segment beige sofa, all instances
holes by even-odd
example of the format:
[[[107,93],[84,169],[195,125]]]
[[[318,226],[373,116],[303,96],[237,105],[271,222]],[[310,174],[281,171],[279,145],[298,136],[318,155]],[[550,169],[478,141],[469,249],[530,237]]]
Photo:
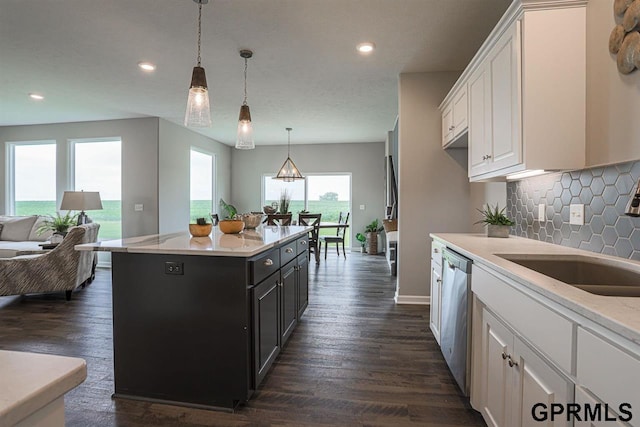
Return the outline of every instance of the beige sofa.
[[[34,215],[32,216],[0,216],[0,258],[9,258],[43,251],[39,244],[49,240],[53,231],[48,231],[38,236],[37,230],[42,224],[46,217]]]
[[[48,293],[65,291],[67,300],[71,298],[72,291],[92,278],[95,252],[83,251],[77,251],[73,248],[79,244],[96,242],[100,225],[96,223],[91,223],[70,228],[63,241],[53,249],[42,254],[21,255],[11,258],[0,259],[0,296],[21,295],[32,293]]]

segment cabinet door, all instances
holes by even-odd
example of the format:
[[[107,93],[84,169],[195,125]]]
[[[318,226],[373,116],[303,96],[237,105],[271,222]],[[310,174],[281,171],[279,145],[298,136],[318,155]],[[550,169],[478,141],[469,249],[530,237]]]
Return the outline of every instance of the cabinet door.
[[[253,288],[254,359],[254,368],[255,388],[261,382],[280,351],[280,329],[279,321],[280,303],[279,282],[280,276],[277,272],[265,280],[265,281]]]
[[[298,310],[298,319],[302,316],[308,305],[308,269],[308,259],[306,252],[297,258],[297,288]]]
[[[490,157],[490,170],[496,170],[515,165],[522,162],[521,157],[522,148],[521,139],[520,94],[520,63],[519,59],[520,49],[520,24],[517,20],[498,41],[496,45],[489,55],[488,60],[491,77],[491,127],[492,131],[491,144],[491,152],[487,153]]]
[[[448,104],[444,109],[442,115],[442,141],[443,147],[452,140],[453,136],[453,109],[451,104]]]
[[[580,410],[580,420],[576,416],[574,423],[574,427],[624,427],[626,424],[618,420],[606,420],[605,413],[605,407],[604,403],[594,397],[581,387],[576,385],[575,390],[575,403],[579,405],[580,408],[584,408],[588,405],[594,413],[592,418],[589,414],[589,419],[587,419],[587,414],[584,409]],[[601,411],[595,414],[595,408],[596,408],[600,405]],[[610,411],[609,416],[612,417],[618,417]]]
[[[452,106],[453,113],[453,117],[452,122],[453,132],[452,139],[454,139],[462,133],[467,129],[467,110],[468,106],[467,97],[467,90],[465,85],[455,94],[453,101],[453,108]]]
[[[513,344],[513,334],[500,322],[486,310],[483,310],[483,331],[482,346],[484,371],[483,382],[483,398],[482,413],[487,424],[491,427],[506,427],[511,426],[511,401],[513,385],[513,374],[508,362],[509,351]]]
[[[298,307],[296,291],[296,275],[295,262],[291,262],[281,269],[281,280],[280,284],[281,288],[281,344],[284,345],[296,326],[297,322]]]
[[[549,412],[552,404],[562,404],[565,409],[566,404],[573,401],[573,384],[567,379],[549,366],[546,361],[520,340],[515,338],[512,358],[513,368],[516,374],[515,396],[519,401],[513,405],[514,413],[514,420],[511,425],[515,427],[527,427],[542,426],[557,427],[570,425],[565,415],[556,417],[552,422],[551,417],[541,421],[542,417],[539,410],[545,409],[538,405],[534,411],[534,406],[538,404],[546,404],[546,411]],[[539,419],[534,418],[534,414]]]
[[[441,267],[432,260],[431,271],[430,318],[430,328],[438,344],[440,344],[440,335],[441,313],[441,281],[442,283],[441,274]]]
[[[469,169],[468,173],[470,177],[482,174],[488,170],[488,161],[487,156],[490,151],[491,125],[490,84],[486,66],[481,65],[471,76],[468,85],[469,109],[468,128],[469,126],[468,143]]]

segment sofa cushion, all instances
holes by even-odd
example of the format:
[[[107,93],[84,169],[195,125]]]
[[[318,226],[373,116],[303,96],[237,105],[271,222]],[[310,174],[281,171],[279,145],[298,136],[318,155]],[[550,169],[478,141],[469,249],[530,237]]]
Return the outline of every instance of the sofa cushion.
[[[43,223],[47,218],[46,216],[38,216],[34,223],[31,230],[27,240],[32,241],[36,241],[41,242],[48,241],[53,233],[53,230],[45,230],[42,234],[38,234],[38,229]]]
[[[4,216],[0,217],[0,221],[3,225],[2,233],[0,235],[0,240],[7,241],[25,241],[29,240],[29,237],[34,224],[36,222],[37,216],[17,216],[13,217],[9,216]]]

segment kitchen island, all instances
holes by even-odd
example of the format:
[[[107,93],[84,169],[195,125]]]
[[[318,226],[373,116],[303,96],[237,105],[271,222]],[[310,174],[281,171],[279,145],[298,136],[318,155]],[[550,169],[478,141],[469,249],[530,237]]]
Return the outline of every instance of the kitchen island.
[[[208,237],[192,237],[187,233],[145,236],[75,246],[77,250],[108,251],[112,253],[113,325],[115,397],[128,398],[207,408],[232,410],[238,404],[247,401],[266,374],[303,314],[308,302],[308,227],[262,226],[255,230],[246,230],[239,234],[223,234],[216,227]]]

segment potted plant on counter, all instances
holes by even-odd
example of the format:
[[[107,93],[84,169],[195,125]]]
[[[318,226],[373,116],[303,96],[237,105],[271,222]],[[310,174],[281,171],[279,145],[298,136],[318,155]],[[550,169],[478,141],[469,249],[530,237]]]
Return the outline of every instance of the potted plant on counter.
[[[69,210],[63,217],[58,211],[55,216],[51,215],[47,215],[45,219],[36,231],[39,236],[49,231],[54,231],[50,238],[50,243],[61,243],[69,228],[77,224],[77,214],[73,215],[72,216]]]
[[[514,221],[507,217],[504,213],[506,208],[499,209],[499,205],[497,203],[493,209],[488,203],[484,209],[476,209],[482,214],[483,218],[474,224],[483,223],[487,225],[487,236],[490,237],[509,238],[510,228],[515,224]]]
[[[225,218],[219,221],[218,226],[221,232],[228,234],[235,234],[240,232],[244,229],[245,223],[241,218],[238,218],[237,209],[232,205],[227,203],[222,199],[220,199],[220,206],[225,215]]]
[[[195,224],[191,223],[189,225],[189,230],[190,234],[194,237],[203,237],[207,236],[211,233],[212,227],[212,223],[207,222],[206,218],[202,217],[203,218],[197,218]]]
[[[283,215],[288,213],[291,199],[291,196],[286,189],[283,189],[280,196],[279,213]]]

